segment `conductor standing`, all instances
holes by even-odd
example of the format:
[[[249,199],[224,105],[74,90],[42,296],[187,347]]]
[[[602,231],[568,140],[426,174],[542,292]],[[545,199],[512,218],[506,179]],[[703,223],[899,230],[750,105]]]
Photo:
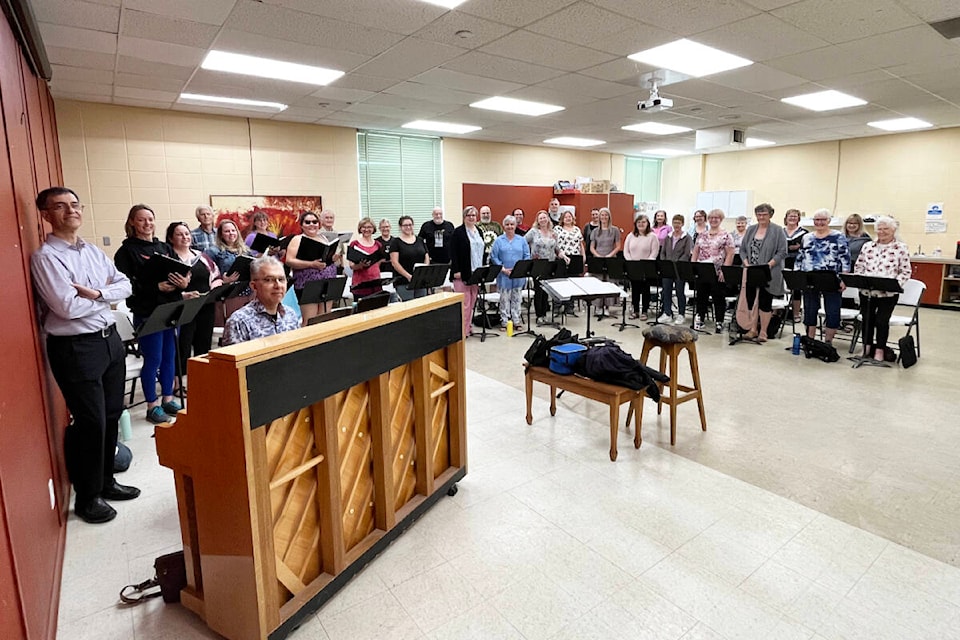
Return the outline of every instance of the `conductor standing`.
[[[52,228],[43,245],[31,257],[31,270],[41,309],[42,330],[46,334],[47,354],[52,372],[72,416],[72,423],[66,428],[64,448],[67,470],[75,492],[74,513],[88,523],[100,523],[112,520],[117,512],[105,501],[128,500],[139,497],[139,489],[118,484],[112,475],[118,432],[118,421],[123,409],[123,388],[125,376],[125,350],[116,328],[110,305],[131,296],[131,282],[99,248],[84,241],[79,234],[84,208],[75,192],[65,187],[52,187],[37,194],[36,207]]]

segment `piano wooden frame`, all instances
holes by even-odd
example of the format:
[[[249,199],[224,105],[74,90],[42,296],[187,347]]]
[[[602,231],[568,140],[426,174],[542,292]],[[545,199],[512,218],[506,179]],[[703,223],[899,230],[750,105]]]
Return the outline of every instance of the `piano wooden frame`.
[[[161,464],[174,472],[188,583],[181,593],[181,602],[204,619],[211,629],[231,640],[284,638],[441,497],[456,492],[456,482],[466,474],[465,375],[461,294],[439,294],[218,350],[189,361],[189,405],[174,424],[156,429],[156,446]]]

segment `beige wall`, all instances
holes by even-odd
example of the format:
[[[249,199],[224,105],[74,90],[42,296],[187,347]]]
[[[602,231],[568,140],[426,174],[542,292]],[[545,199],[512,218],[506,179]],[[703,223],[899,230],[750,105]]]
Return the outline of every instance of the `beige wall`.
[[[464,205],[462,201],[462,183],[470,183],[539,186],[552,185],[562,179],[573,181],[578,176],[609,180],[623,188],[625,168],[624,155],[578,150],[537,147],[449,138],[443,144],[444,200],[448,211],[460,211]]]
[[[945,254],[952,256],[960,233],[960,156],[960,128],[899,134],[671,159],[664,161],[662,200],[668,211],[688,214],[694,209],[696,191],[737,190],[754,190],[754,203],[769,202],[777,209],[776,222],[782,221],[781,213],[790,208],[798,208],[809,217],[817,208],[826,207],[840,218],[856,212],[865,215],[893,214],[901,223],[901,236],[913,252],[920,243],[927,254],[939,245]],[[943,202],[948,231],[944,234],[925,234],[923,224],[927,205],[932,202]],[[702,174],[696,170],[702,162]]]

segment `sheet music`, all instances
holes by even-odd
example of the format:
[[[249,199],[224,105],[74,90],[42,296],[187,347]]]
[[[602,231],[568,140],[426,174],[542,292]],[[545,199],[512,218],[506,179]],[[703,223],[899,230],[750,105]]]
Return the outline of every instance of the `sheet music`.
[[[585,295],[619,295],[624,292],[619,286],[611,282],[605,282],[597,278],[588,276],[584,277],[569,278],[569,280],[583,291]]]
[[[626,296],[626,292],[614,283],[602,281],[594,277],[586,277],[566,278],[546,280],[542,282],[544,289],[554,298],[562,301],[579,298],[603,296],[607,295],[614,296]]]

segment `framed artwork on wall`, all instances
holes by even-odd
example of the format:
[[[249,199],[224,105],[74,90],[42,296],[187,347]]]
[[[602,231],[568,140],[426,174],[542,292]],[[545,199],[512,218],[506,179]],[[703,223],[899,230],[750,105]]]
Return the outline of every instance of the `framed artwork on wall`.
[[[278,237],[299,233],[300,229],[298,219],[302,212],[307,211],[320,212],[322,208],[322,196],[267,196],[245,195],[210,195],[210,206],[214,210],[216,225],[226,219],[233,220],[237,225],[243,238],[254,231],[253,218],[259,212],[266,214],[268,220],[267,227],[268,232]]]

